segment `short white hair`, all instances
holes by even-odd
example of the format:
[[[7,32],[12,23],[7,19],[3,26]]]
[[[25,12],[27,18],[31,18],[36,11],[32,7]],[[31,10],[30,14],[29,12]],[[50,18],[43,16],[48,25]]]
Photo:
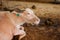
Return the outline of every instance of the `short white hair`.
[[[33,14],[34,13],[30,8],[26,8],[25,11],[27,11],[29,13]]]

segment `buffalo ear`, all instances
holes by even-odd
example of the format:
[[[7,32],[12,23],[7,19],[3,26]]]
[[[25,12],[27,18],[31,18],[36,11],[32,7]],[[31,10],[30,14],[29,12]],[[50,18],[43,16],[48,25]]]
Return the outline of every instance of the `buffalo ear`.
[[[33,9],[36,9],[36,6],[34,5],[33,4],[31,8]]]

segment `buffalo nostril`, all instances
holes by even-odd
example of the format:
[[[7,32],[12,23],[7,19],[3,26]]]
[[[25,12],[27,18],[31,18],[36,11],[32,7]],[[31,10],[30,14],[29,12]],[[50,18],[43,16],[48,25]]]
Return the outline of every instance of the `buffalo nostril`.
[[[38,19],[37,20],[38,22]]]
[[[36,21],[40,21],[40,19],[36,19]]]

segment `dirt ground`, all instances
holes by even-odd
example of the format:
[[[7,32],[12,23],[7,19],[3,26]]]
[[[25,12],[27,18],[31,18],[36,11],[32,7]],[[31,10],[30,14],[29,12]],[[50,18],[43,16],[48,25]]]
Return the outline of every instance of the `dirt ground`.
[[[36,26],[37,25],[33,26],[30,26],[28,23],[26,27],[26,25],[25,23],[26,28],[25,26],[25,30],[27,33],[26,37],[21,40],[60,40],[60,25],[57,24],[57,26],[55,22],[55,25],[49,25],[43,24],[45,25],[41,24],[40,26],[40,24]]]

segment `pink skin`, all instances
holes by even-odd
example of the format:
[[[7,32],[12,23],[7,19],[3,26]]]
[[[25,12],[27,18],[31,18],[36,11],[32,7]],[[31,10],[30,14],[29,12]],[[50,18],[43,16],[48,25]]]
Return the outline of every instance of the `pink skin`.
[[[0,40],[12,40],[14,34],[15,35],[20,35],[20,36],[19,40],[21,40],[26,34],[24,30],[24,27],[22,26],[20,26],[20,29],[17,29],[13,24],[9,18],[8,16],[9,16],[8,14],[8,12],[3,12],[1,13],[0,14]],[[18,19],[20,19],[20,17],[18,17],[14,14],[11,15],[13,16],[10,16],[11,17],[15,20]],[[18,22],[20,22],[24,19],[22,19]]]

